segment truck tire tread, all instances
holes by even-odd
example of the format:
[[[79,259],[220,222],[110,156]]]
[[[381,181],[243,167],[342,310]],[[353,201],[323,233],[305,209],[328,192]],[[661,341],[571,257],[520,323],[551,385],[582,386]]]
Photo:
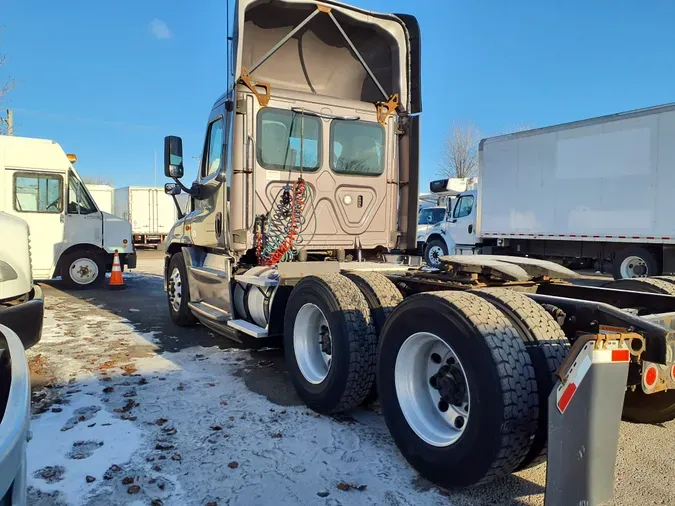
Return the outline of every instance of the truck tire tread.
[[[530,357],[513,324],[492,304],[474,294],[454,291],[417,294],[404,300],[394,312],[385,326],[379,345],[378,380],[380,384],[381,403],[387,424],[402,453],[423,476],[440,485],[452,487],[482,484],[511,473],[518,467],[528,453],[537,424],[539,403],[536,380]],[[440,466],[437,462],[425,468],[419,446],[428,446],[415,436],[416,444],[410,444],[409,437],[402,432],[398,420],[400,409],[397,401],[389,398],[383,403],[384,389],[382,383],[383,375],[387,374],[387,364],[382,359],[382,352],[391,353],[390,337],[395,338],[394,332],[404,323],[402,316],[411,305],[430,307],[431,299],[439,299],[446,312],[461,317],[471,334],[470,339],[482,339],[492,362],[490,369],[494,371],[498,384],[500,401],[490,405],[487,409],[495,410],[494,417],[500,416],[497,450],[482,476],[469,478],[471,482],[463,482],[457,471],[466,471],[467,462],[453,462],[443,459],[447,466]],[[474,360],[479,360],[478,348],[485,349],[477,343],[471,346]],[[459,356],[462,363],[469,360],[469,356]],[[476,448],[475,454],[484,454],[480,448]]]
[[[650,277],[644,278],[633,278],[617,280],[609,282],[602,286],[606,288],[613,288],[664,294],[669,295],[675,295],[675,284],[671,282],[662,279]]]
[[[510,320],[519,331],[531,359],[537,381],[539,397],[539,422],[531,448],[518,469],[523,469],[537,465],[545,461],[546,457],[548,430],[548,397],[556,382],[555,374],[569,352],[570,345],[560,326],[545,309],[524,294],[506,288],[489,288],[471,291],[492,303]]]
[[[394,283],[385,276],[379,273],[373,272],[349,271],[342,274],[353,282],[354,282],[364,296],[368,304],[372,316],[376,334],[376,342],[379,342],[379,337],[387,319],[394,309],[404,299]],[[364,404],[369,404],[377,399],[377,386],[375,381],[369,393],[364,400]]]
[[[295,287],[291,293],[286,312],[284,335],[284,343],[287,363],[292,364],[291,376],[300,396],[311,409],[322,413],[335,413],[351,409],[361,404],[371,390],[375,380],[375,369],[377,354],[377,336],[368,305],[364,296],[354,282],[340,274],[305,276]],[[343,386],[338,394],[334,394],[327,398],[317,400],[314,396],[309,396],[303,386],[303,377],[297,368],[293,347],[293,327],[295,319],[292,312],[298,310],[294,306],[294,297],[299,291],[317,284],[321,286],[331,295],[336,306],[336,312],[341,315],[343,331],[337,336],[338,329],[331,327],[332,340],[346,339],[349,352],[348,365],[345,378],[339,381]]]

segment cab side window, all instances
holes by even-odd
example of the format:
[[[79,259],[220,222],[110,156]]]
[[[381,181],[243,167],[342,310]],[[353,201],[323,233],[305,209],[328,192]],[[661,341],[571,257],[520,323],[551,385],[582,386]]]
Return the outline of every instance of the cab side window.
[[[471,214],[473,208],[474,202],[474,198],[471,194],[460,198],[455,207],[453,218],[460,218],[465,217]]]
[[[68,192],[68,214],[89,214],[97,212],[97,208],[89,196],[84,189],[81,180],[80,182],[72,172],[69,173]]]
[[[14,176],[14,209],[19,212],[50,213],[60,214],[63,210],[63,181],[61,176],[35,173],[16,173]]]
[[[205,158],[202,167],[202,178],[218,172],[221,168],[223,164],[223,144],[224,126],[222,118],[218,118],[210,124],[207,142],[205,149]]]

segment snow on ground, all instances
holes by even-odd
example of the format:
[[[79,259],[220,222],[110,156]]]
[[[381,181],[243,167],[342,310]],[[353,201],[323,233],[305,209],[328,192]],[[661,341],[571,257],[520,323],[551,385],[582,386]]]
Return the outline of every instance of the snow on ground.
[[[197,505],[370,504],[401,505],[448,504],[448,498],[435,487],[421,486],[418,478],[393,445],[381,416],[371,411],[359,411],[352,417],[331,418],[317,415],[303,407],[282,407],[247,389],[242,378],[250,367],[260,367],[248,351],[198,347],[158,355],[152,333],[138,334],[124,319],[97,306],[65,296],[48,298],[42,341],[29,352],[32,367],[46,385],[35,394],[31,441],[28,446],[30,501],[35,504],[109,505],[114,504]]]

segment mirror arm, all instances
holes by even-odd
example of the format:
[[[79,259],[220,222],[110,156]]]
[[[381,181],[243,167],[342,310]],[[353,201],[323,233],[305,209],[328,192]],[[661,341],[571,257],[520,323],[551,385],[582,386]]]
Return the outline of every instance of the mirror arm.
[[[172,178],[181,189],[183,191],[188,194],[192,196],[196,196],[197,192],[192,190],[192,189],[187,187],[177,178]]]
[[[177,211],[177,215],[179,220],[183,218],[185,215],[181,209],[178,201],[176,197],[176,195],[171,195],[171,196],[173,200]]]

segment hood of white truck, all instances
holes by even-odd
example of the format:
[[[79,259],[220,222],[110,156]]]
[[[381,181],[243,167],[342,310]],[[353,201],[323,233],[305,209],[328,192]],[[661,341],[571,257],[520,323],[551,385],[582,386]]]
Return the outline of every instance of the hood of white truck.
[[[133,253],[131,225],[128,221],[108,213],[102,211],[103,221],[103,247],[108,253],[113,253],[117,250],[120,253]]]
[[[11,241],[0,242],[0,301],[18,297],[30,292],[32,288],[32,280],[29,241],[29,226],[24,220],[0,211],[0,229],[5,237],[10,237]]]

